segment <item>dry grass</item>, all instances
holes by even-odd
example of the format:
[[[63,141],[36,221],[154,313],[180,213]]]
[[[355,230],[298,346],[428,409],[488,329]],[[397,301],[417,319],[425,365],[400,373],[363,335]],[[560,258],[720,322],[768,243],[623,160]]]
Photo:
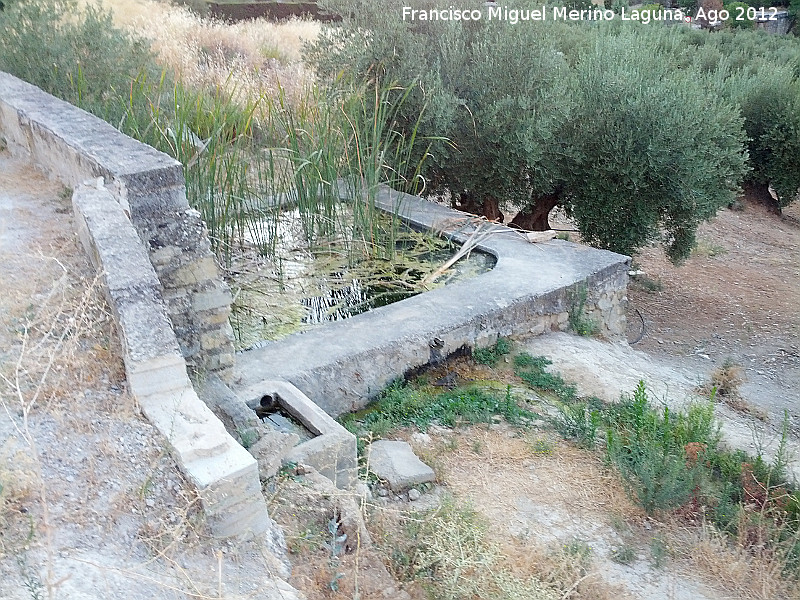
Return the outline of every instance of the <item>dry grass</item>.
[[[561,597],[591,600],[610,600],[624,597],[620,589],[607,583],[592,565],[591,557],[575,551],[561,539],[571,525],[554,522],[538,523],[527,516],[529,511],[548,513],[554,517],[569,506],[570,519],[578,519],[583,523],[608,524],[612,515],[624,515],[626,519],[635,520],[643,517],[642,511],[631,502],[617,479],[606,471],[598,457],[559,440],[552,434],[543,431],[521,435],[500,425],[488,430],[474,426],[459,435],[458,450],[441,454],[442,478],[457,497],[468,498],[478,512],[488,518],[492,537],[503,541],[500,549],[518,576],[534,576],[558,590]],[[574,531],[574,537],[583,536],[583,529]],[[519,505],[520,497],[525,499],[524,505]],[[473,451],[480,447],[480,454]],[[566,530],[559,535],[559,528]],[[547,452],[539,451],[546,446]]]
[[[726,397],[738,395],[739,386],[744,382],[744,371],[741,366],[730,360],[726,360],[721,367],[712,372],[711,377],[710,386],[716,388],[716,392],[718,396]]]
[[[728,594],[734,593],[737,600],[773,600],[777,599],[794,600],[800,599],[800,588],[797,581],[790,581],[781,577],[783,562],[773,555],[767,553],[757,554],[731,542],[730,538],[708,526],[702,529],[698,535],[693,531],[689,533],[690,539],[683,539],[674,545],[683,548],[686,556],[694,567],[705,575],[708,582],[721,588]]]
[[[281,88],[291,103],[297,104],[312,82],[311,72],[302,64],[302,47],[305,42],[314,40],[320,32],[320,24],[309,20],[293,19],[279,23],[258,19],[230,24],[199,16],[186,8],[152,0],[102,0],[103,6],[113,12],[115,25],[129,29],[150,40],[160,63],[172,71],[187,85],[196,89],[211,89],[222,88],[240,100],[258,98],[262,95],[276,99]]]
[[[397,588],[397,581],[389,574],[384,563],[385,557],[371,544],[369,535],[358,517],[359,510],[370,510],[375,507],[359,506],[362,499],[351,492],[336,489],[317,474],[301,468],[286,478],[279,478],[269,500],[269,512],[284,530],[288,548],[293,564],[291,583],[301,589],[309,600],[338,599],[382,600],[386,598],[405,598]],[[332,538],[331,528],[335,530],[337,536],[346,535],[346,539],[337,544]],[[422,600],[423,596],[413,596]]]

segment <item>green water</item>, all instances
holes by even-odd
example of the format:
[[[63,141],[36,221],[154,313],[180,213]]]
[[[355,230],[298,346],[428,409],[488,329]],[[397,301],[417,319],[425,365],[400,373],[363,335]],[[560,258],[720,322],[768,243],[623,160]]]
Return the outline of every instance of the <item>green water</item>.
[[[235,298],[231,320],[238,350],[243,350],[333,321],[345,319],[360,313],[396,302],[431,289],[476,276],[491,269],[496,261],[493,256],[474,251],[457,262],[433,282],[425,282],[425,278],[435,271],[453,255],[457,247],[440,238],[403,227],[398,230],[393,261],[374,258],[354,261],[351,252],[334,243],[311,250],[289,214],[281,225],[281,245],[275,260],[267,260],[253,251],[242,253],[234,262],[228,274],[228,281]]]

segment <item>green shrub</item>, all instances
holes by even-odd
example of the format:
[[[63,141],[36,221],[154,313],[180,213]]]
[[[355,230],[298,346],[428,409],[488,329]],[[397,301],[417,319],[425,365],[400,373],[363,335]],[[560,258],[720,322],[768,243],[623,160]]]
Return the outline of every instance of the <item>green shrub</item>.
[[[117,124],[125,113],[120,99],[128,97],[132,82],[141,71],[156,71],[147,43],[113,26],[110,13],[91,5],[80,11],[75,0],[28,0],[7,5],[0,15],[0,68],[35,85],[56,96]]]
[[[640,382],[632,398],[624,399],[609,412],[606,436],[606,450],[609,460],[617,468],[629,491],[648,513],[676,508],[688,501],[701,485],[703,470],[702,456],[715,452],[719,439],[719,433],[713,417],[713,403],[694,405],[685,412],[671,412],[666,406],[659,412],[651,408],[644,383]],[[691,457],[686,451],[688,444],[695,444],[697,456]]]

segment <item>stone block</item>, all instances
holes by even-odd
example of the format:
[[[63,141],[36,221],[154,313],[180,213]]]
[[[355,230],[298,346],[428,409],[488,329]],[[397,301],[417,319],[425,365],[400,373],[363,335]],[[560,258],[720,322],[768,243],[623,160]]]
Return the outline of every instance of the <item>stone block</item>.
[[[219,285],[210,290],[196,293],[192,299],[192,310],[198,312],[225,307],[229,307],[233,299],[229,289],[223,285]]]
[[[213,256],[209,255],[192,262],[177,269],[169,278],[174,285],[181,286],[193,285],[205,282],[219,277],[219,271]]]
[[[408,443],[402,441],[378,440],[369,446],[369,462],[370,470],[376,474],[380,479],[387,481],[393,491],[401,491],[416,485],[435,481],[436,477],[434,471],[417,457]]]
[[[221,308],[209,310],[197,315],[201,322],[208,326],[224,325],[228,323],[230,315],[230,311],[229,307],[221,307]]]
[[[224,346],[230,343],[230,340],[224,332],[219,330],[200,334],[200,344],[203,350],[213,350]]]

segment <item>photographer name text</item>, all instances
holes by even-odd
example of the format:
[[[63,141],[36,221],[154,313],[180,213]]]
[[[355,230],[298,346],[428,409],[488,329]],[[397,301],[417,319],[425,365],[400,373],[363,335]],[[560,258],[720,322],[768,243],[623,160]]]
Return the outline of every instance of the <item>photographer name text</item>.
[[[520,9],[501,6],[488,6],[483,9],[465,9],[452,6],[441,9],[415,9],[407,6],[402,8],[402,21],[502,21],[512,25],[525,22],[558,21],[609,21],[617,19],[624,21],[636,21],[646,24],[651,22],[668,21],[684,21],[703,20],[711,22],[723,21],[765,21],[776,20],[777,8],[736,7],[733,11],[698,9],[693,15],[678,8],[653,11],[638,11],[623,7],[619,13],[609,9],[598,8],[581,10],[555,6],[544,6],[534,9]]]

